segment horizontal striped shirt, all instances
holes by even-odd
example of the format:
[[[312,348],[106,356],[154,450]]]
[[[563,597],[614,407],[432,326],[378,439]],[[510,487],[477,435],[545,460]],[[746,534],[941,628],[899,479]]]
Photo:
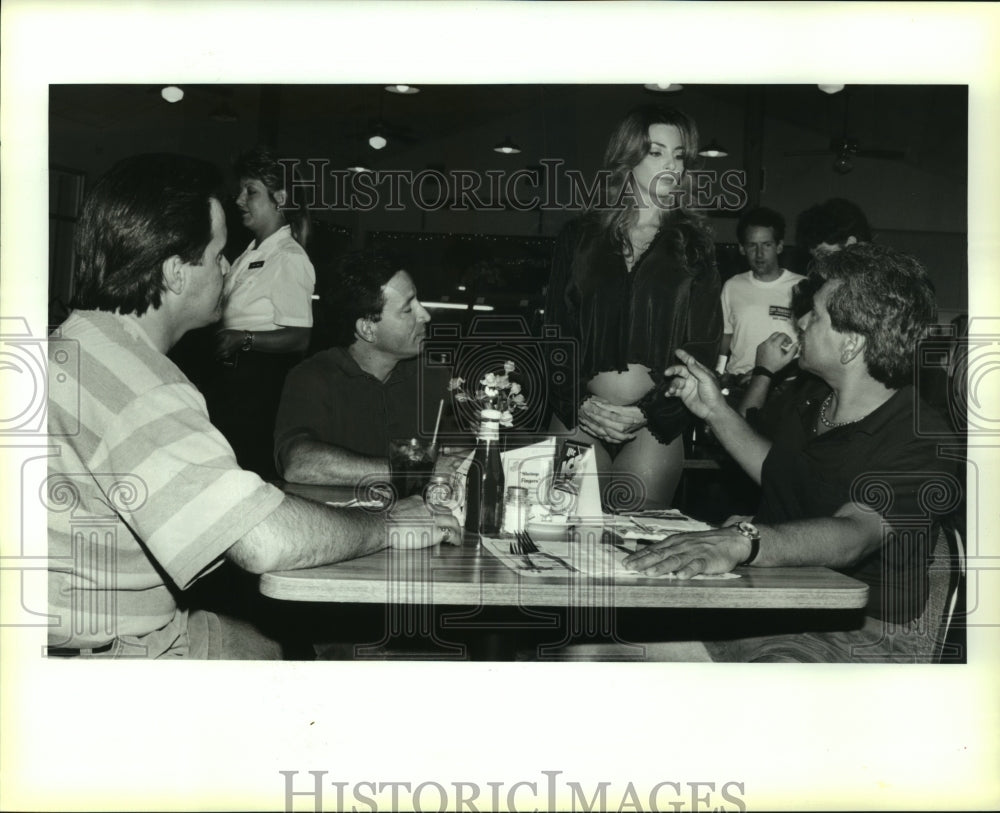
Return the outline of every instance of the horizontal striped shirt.
[[[220,561],[225,551],[272,512],[282,500],[281,492],[238,466],[231,447],[210,422],[203,397],[172,362],[154,346],[135,319],[105,312],[76,310],[49,340],[48,430],[55,452],[50,458],[47,492],[49,539],[49,600],[53,623],[49,633],[50,646],[80,648],[98,647],[116,638],[134,646],[136,654],[154,658],[166,653],[183,654],[186,647],[186,613],[178,607],[178,594]]]

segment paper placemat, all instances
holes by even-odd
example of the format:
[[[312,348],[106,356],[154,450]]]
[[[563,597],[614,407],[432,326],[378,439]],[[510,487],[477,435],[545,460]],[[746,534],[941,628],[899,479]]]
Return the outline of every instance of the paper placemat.
[[[540,552],[527,555],[514,554],[510,553],[511,537],[482,537],[483,546],[506,566],[520,574],[528,576],[560,576],[569,577],[574,574],[625,582],[651,578],[660,579],[677,579],[676,574],[639,574],[626,568],[622,563],[625,557],[633,552],[635,548],[619,543],[615,544],[599,541],[534,541]],[[740,578],[740,574],[727,573],[714,575],[697,575],[691,578],[702,580],[716,580]]]

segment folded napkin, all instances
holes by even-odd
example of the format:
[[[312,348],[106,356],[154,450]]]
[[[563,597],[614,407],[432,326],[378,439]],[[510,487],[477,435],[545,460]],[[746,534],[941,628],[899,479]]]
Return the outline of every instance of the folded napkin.
[[[611,579],[616,581],[627,582],[650,578],[665,579],[677,579],[674,574],[647,575],[637,573],[626,568],[622,563],[623,559],[634,551],[634,546],[603,541],[595,534],[584,534],[576,541],[556,541],[534,540],[539,552],[526,555],[510,553],[511,538],[483,537],[482,541],[486,549],[512,570],[527,576],[569,576],[575,573],[592,578]],[[729,573],[716,575],[699,575],[692,578],[708,580],[741,578],[739,574]]]
[[[645,512],[635,515],[635,523],[626,515],[612,515],[604,517],[606,526],[613,529],[617,534],[627,540],[646,539],[656,541],[664,539],[676,533],[711,530],[712,526],[700,521],[689,518],[679,512],[669,511],[659,511],[655,512]],[[638,527],[637,522],[644,528]]]

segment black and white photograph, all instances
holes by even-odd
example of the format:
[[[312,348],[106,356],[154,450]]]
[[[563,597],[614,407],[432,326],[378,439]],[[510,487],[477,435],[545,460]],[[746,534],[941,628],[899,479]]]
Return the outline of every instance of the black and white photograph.
[[[996,13],[967,3],[950,19],[938,5],[874,4],[863,13],[790,2],[787,17],[759,4],[539,3],[351,4],[288,3],[286,10],[249,2],[146,9],[120,4],[14,6],[5,14],[3,160],[4,637],[3,674],[5,809],[584,810],[912,809],[989,809],[996,803],[995,580],[991,483],[995,476],[997,181]],[[758,59],[738,27],[787,52]],[[51,25],[61,33],[33,55],[23,43]],[[659,28],[672,33],[659,57],[641,46]],[[927,45],[934,40],[953,62],[930,69]],[[503,54],[484,54],[491,25]]]

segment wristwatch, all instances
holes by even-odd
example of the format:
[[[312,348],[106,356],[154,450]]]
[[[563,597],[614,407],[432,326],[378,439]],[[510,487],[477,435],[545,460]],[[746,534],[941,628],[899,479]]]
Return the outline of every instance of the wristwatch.
[[[745,521],[741,521],[733,526],[738,532],[749,540],[751,544],[751,548],[749,556],[743,561],[739,563],[740,566],[749,565],[755,560],[759,552],[760,544],[760,534],[758,530],[752,523]]]
[[[244,331],[244,337],[240,349],[241,352],[248,352],[253,348],[254,338],[254,332],[246,330],[248,331]]]
[[[756,365],[751,371],[751,376],[763,376],[769,379],[773,379],[775,377],[775,373],[771,371],[767,368],[761,365]]]

